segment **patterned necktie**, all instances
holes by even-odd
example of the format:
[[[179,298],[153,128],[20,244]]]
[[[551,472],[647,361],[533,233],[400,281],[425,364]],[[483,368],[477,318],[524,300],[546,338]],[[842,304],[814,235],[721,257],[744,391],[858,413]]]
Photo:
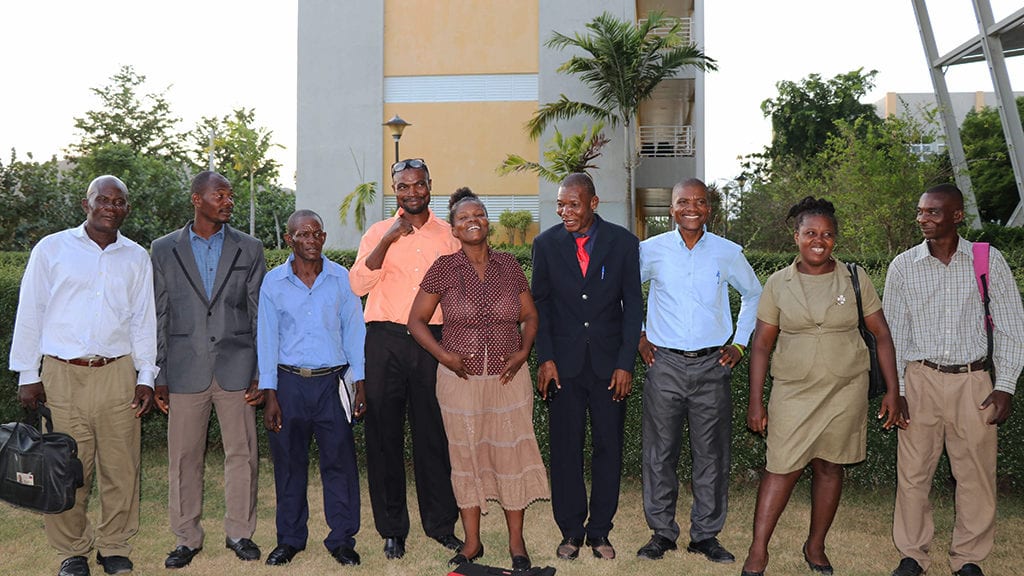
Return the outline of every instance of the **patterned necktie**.
[[[586,236],[576,237],[575,240],[577,246],[576,253],[582,274],[585,278],[590,258],[589,253],[585,250],[584,245],[588,239],[587,235]]]

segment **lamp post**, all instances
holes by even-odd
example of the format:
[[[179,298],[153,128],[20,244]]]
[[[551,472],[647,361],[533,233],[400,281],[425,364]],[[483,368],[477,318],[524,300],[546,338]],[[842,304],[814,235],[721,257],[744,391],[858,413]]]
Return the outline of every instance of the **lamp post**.
[[[395,151],[395,160],[396,164],[400,160],[399,151],[399,141],[405,128],[412,125],[396,114],[389,120],[382,124],[390,129],[394,141]]]

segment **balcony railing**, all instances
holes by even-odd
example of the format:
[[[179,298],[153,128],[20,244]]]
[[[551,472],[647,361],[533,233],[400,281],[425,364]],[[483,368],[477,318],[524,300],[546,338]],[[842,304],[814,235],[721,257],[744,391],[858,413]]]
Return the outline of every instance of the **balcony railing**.
[[[637,149],[640,156],[645,157],[678,157],[693,156],[695,152],[693,144],[692,131],[692,126],[686,125],[640,125],[637,131]]]
[[[676,20],[680,23],[679,33],[683,40],[688,43],[692,42],[692,19],[688,17],[680,18],[664,18],[666,24],[653,29],[652,32],[656,35],[666,35],[673,25]],[[642,25],[648,20],[646,19],[639,19],[638,24]]]

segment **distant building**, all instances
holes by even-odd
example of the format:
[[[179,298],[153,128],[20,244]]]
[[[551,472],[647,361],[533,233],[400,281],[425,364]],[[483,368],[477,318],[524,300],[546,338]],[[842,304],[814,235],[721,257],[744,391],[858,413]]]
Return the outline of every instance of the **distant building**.
[[[917,154],[931,154],[943,152],[945,148],[945,139],[935,111],[938,105],[934,93],[903,93],[887,92],[884,98],[873,103],[880,118],[892,116],[903,117],[908,116],[912,119],[925,125],[930,123],[936,134],[934,141],[921,143],[913,145],[913,152]],[[991,92],[961,92],[949,94],[952,105],[952,112],[956,120],[957,126],[961,126],[968,113],[973,110],[979,112],[986,107],[996,108],[997,104],[995,94]],[[1014,92],[1015,97],[1024,96],[1024,92]]]
[[[297,206],[316,210],[324,217],[331,247],[355,247],[361,234],[350,215],[344,227],[336,216],[342,198],[363,181],[378,181],[378,200],[367,212],[368,223],[390,215],[395,205],[390,186],[390,167],[395,158],[395,143],[384,122],[397,114],[410,123],[399,141],[401,157],[424,157],[432,173],[435,212],[443,213],[443,199],[457,187],[469,186],[485,200],[494,226],[503,210],[530,210],[535,220],[529,236],[558,222],[554,207],[557,186],[527,175],[498,176],[495,170],[509,152],[537,161],[554,132],[550,130],[536,142],[529,139],[523,127],[540,104],[556,101],[563,92],[571,99],[590,101],[589,91],[575,78],[555,71],[571,54],[544,46],[554,31],[569,35],[585,32],[584,25],[604,11],[632,20],[655,9],[680,19],[689,39],[703,46],[703,0],[578,0],[501,2],[494,0],[436,2],[429,0],[363,0],[356,2],[300,0],[298,14],[298,77]],[[642,235],[644,217],[666,215],[672,183],[688,177],[704,177],[704,77],[699,71],[687,70],[663,84],[641,110],[632,134],[643,160],[635,172],[637,232]],[[608,126],[604,133],[613,141],[603,149],[595,179],[601,199],[599,213],[609,220],[625,224],[625,169],[622,164],[622,129]],[[578,119],[557,124],[564,136],[581,131],[591,121]]]

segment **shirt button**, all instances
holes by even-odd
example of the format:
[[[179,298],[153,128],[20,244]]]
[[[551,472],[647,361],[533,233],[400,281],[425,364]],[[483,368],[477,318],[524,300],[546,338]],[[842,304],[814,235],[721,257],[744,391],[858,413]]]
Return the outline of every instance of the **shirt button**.
[[[583,300],[587,300],[588,298],[587,294],[583,294],[582,297]]]
[[[585,328],[589,328],[589,322],[584,322],[584,324],[583,324]]]
[[[215,342],[215,337],[210,337],[210,341],[213,342]]]

